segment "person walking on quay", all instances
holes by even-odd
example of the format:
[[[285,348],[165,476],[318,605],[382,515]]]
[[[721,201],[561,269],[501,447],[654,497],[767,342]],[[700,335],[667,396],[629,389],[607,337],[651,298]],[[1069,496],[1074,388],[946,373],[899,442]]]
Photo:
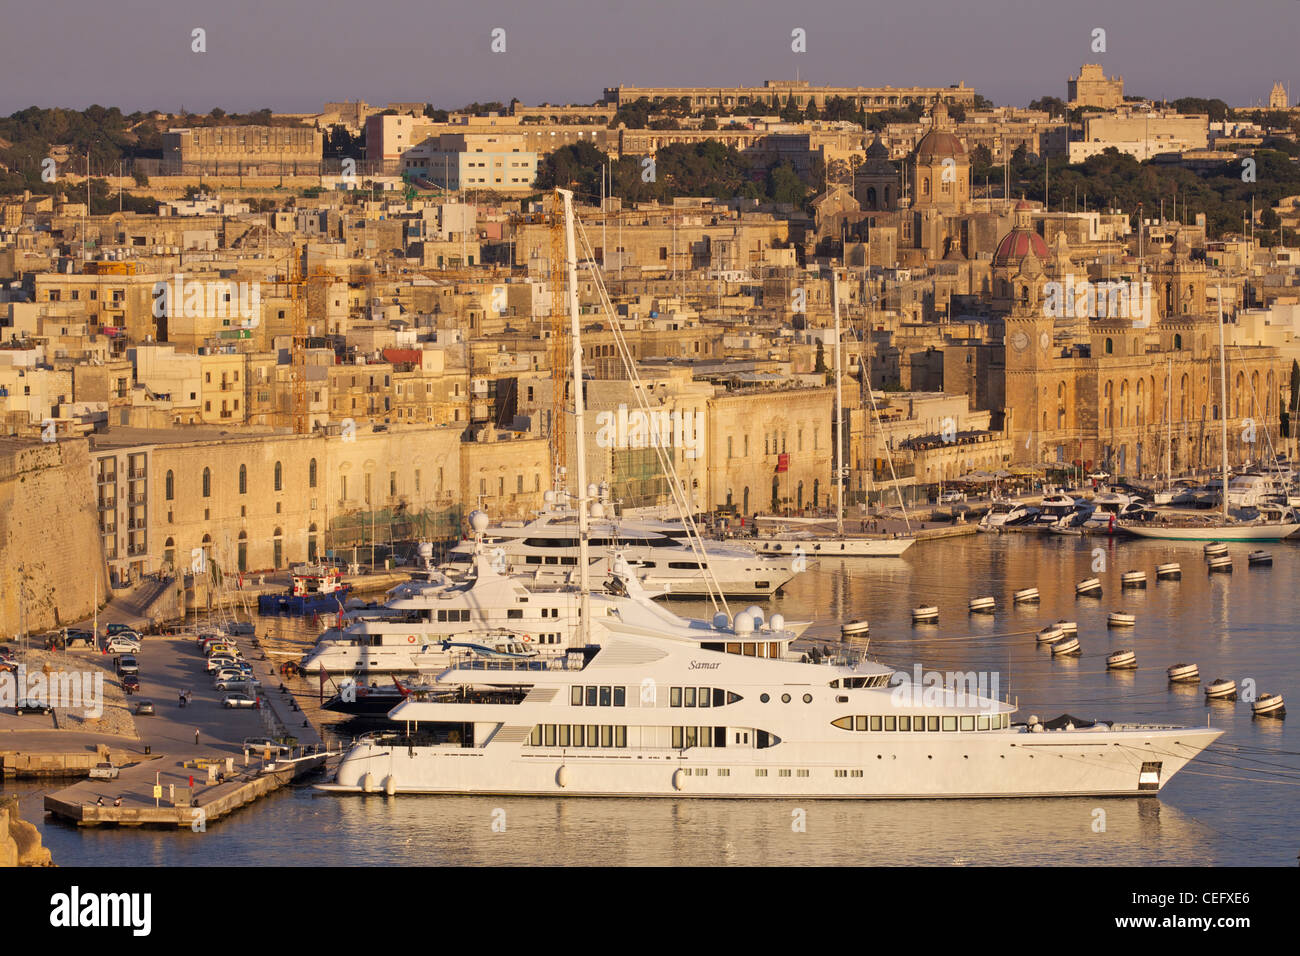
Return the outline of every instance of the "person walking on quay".
[[[196,729],[194,734],[195,738],[195,745],[198,746],[200,741],[200,730]]]

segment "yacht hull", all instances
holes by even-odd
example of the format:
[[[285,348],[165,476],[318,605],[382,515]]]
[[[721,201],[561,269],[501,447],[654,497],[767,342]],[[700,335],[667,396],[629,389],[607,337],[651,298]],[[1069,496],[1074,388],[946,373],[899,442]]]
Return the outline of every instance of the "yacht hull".
[[[1238,526],[1221,525],[1188,527],[1130,524],[1118,525],[1117,530],[1138,537],[1163,540],[1202,541],[1279,541],[1295,535],[1300,529],[1300,524],[1268,525],[1242,524]]]
[[[916,539],[911,537],[893,538],[825,538],[821,539],[773,538],[759,538],[753,544],[759,554],[777,556],[789,556],[796,553],[795,548],[803,548],[803,554],[809,557],[843,558],[898,557],[908,550]]]
[[[941,735],[875,734],[865,743],[800,745],[784,743],[775,748],[692,748],[685,751],[583,748],[566,752],[490,741],[485,747],[411,746],[361,741],[343,758],[335,782],[319,789],[337,793],[458,794],[538,796],[756,798],[921,799],[1113,796],[1152,796],[1222,733],[1212,728],[1161,728],[1152,730],[1023,732]]]

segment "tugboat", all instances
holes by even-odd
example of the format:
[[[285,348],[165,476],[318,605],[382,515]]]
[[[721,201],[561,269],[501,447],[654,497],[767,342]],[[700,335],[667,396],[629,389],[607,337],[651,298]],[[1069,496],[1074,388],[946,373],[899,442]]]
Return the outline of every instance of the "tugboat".
[[[350,590],[350,585],[340,579],[338,569],[321,564],[296,566],[291,569],[291,585],[289,590],[281,595],[261,595],[258,599],[258,612],[264,615],[275,614],[306,615],[321,612],[333,612],[342,608]]]

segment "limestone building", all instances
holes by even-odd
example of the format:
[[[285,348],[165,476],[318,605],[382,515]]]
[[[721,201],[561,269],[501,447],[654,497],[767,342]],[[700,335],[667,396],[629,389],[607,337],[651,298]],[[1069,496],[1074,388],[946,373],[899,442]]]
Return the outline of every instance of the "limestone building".
[[[1098,64],[1083,64],[1077,77],[1072,77],[1067,81],[1068,104],[1071,108],[1086,107],[1097,107],[1103,109],[1112,109],[1124,103],[1123,77],[1106,77],[1102,66]]]

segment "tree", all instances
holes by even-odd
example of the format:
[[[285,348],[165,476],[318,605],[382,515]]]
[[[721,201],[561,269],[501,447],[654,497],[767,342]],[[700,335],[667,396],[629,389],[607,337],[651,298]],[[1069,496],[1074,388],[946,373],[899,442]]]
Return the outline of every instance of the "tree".
[[[805,120],[814,121],[820,119],[820,114],[814,98],[810,97],[804,113]]]
[[[816,350],[814,370],[815,373],[825,373],[827,369],[825,358],[824,344],[819,340],[816,345]]]
[[[1045,96],[1029,102],[1029,109],[1046,112],[1052,117],[1058,117],[1066,115],[1068,111],[1068,107],[1066,103],[1057,97],[1051,96]]]
[[[705,117],[702,124],[702,129],[707,131],[718,130],[718,122],[716,116],[710,115]]]
[[[802,208],[807,200],[808,190],[790,163],[787,162],[770,170],[768,176],[768,194],[774,202]]]

